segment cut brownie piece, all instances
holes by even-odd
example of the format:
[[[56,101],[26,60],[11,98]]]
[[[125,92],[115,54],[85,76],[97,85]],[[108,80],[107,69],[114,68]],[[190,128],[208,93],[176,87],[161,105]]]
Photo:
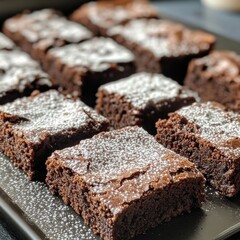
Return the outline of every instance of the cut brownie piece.
[[[15,48],[15,44],[8,38],[3,34],[0,32],[0,50],[11,50]]]
[[[197,94],[181,86],[176,82],[159,74],[141,73],[137,73],[125,79],[120,80],[116,82],[106,84],[100,87],[97,94],[98,99],[97,100],[96,110],[110,120],[110,124],[116,128],[120,128],[126,126],[130,126],[137,125],[142,126],[151,133],[155,133],[155,123],[160,118],[166,118],[168,113],[176,110],[184,106],[192,104],[197,99]]]
[[[79,44],[70,44],[66,46],[52,49],[48,53],[47,58],[48,72],[55,82],[63,88],[63,92],[68,93],[76,97],[81,96],[82,100],[93,107],[96,98],[95,95],[99,86],[105,83],[120,79],[134,73],[135,71],[134,57],[132,53],[109,38],[101,38],[94,38]]]
[[[224,105],[228,108],[232,110],[240,112],[240,56],[232,52],[224,51],[214,51],[209,55],[205,57],[198,59],[192,61],[189,66],[187,76],[185,80],[185,85],[198,92],[200,96],[203,101],[216,101]]]
[[[68,43],[78,43],[83,41],[92,37],[92,33],[90,32],[84,27],[79,24],[69,21],[65,18],[60,15],[55,11],[50,9],[45,9],[43,10],[37,11],[30,13],[24,13],[11,18],[6,21],[3,29],[6,35],[10,37],[14,41],[25,51],[29,53],[34,58],[41,61],[43,64],[45,54],[47,50],[53,47],[60,46],[64,45]]]
[[[136,59],[138,67],[138,71],[143,71],[157,73],[161,73],[181,83],[182,83],[187,71],[188,64],[191,59],[207,55],[213,47],[215,42],[215,37],[207,33],[199,31],[193,31],[179,24],[159,19],[141,19],[139,20],[134,20],[123,26],[121,25],[113,27],[108,31],[108,35],[113,38],[118,42],[133,51],[136,56]]]
[[[60,195],[63,199],[65,203],[71,205],[78,214],[81,214],[86,223],[91,227],[95,234],[99,234],[104,240],[127,240],[139,234],[143,233],[148,229],[157,225],[161,222],[170,220],[171,218],[184,212],[189,212],[192,208],[201,206],[201,202],[204,201],[204,185],[205,181],[202,174],[185,158],[180,156],[158,144],[155,139],[141,128],[135,126],[109,132],[99,134],[90,139],[81,141],[80,144],[73,147],[54,152],[47,161],[47,175],[46,182],[52,192]]]
[[[75,21],[84,25],[97,35],[106,35],[107,29],[113,26],[120,24],[124,24],[129,21],[133,19],[146,18],[158,18],[158,14],[156,10],[145,0],[136,0],[132,1],[127,1],[123,4],[121,0],[117,4],[116,1],[100,2],[93,2],[87,3],[82,6],[73,13],[70,18]]]
[[[185,107],[174,113],[170,114],[170,118],[167,120],[159,120],[156,125],[157,129],[156,139],[163,145],[188,158],[197,165],[199,170],[203,173],[211,184],[224,195],[230,197],[234,196],[239,192],[240,186],[240,119],[239,115],[232,112],[226,112],[221,104],[208,102],[206,103],[196,103],[191,106]]]
[[[24,96],[28,96],[35,90],[42,92],[46,91],[53,87],[52,83],[47,74],[40,70],[41,69],[37,69],[30,67],[12,67],[4,74],[0,75],[0,105],[5,103],[10,102],[16,99]]]
[[[44,179],[46,173],[45,162],[47,158],[54,150],[63,148],[76,144],[82,139],[90,137],[99,132],[108,128],[108,121],[80,101],[74,101],[70,99],[66,99],[55,90],[52,90],[38,95],[20,99],[2,106],[0,106],[0,150],[13,161],[14,165],[23,170],[28,176],[30,180],[40,180]]]

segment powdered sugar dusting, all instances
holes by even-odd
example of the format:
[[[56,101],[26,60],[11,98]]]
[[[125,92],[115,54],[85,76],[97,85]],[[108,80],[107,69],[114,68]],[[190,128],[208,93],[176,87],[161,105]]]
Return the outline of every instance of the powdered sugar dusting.
[[[13,102],[0,107],[0,111],[6,112],[10,114],[16,115],[26,119],[14,124],[14,128],[17,129],[22,130],[24,133],[31,141],[38,142],[47,135],[53,135],[58,133],[67,132],[74,132],[82,128],[87,128],[90,123],[94,124],[97,129],[102,123],[107,121],[105,118],[98,114],[94,114],[90,116],[93,110],[88,107],[80,101],[74,101],[70,99],[65,99],[63,95],[60,94],[56,91],[52,90],[45,93],[40,94],[35,97],[31,97],[19,99]]]
[[[40,70],[41,69],[37,69],[30,67],[26,67],[22,66],[24,67],[14,67],[9,69],[0,79],[0,97],[4,96],[8,91],[16,91],[20,93],[24,92],[25,89],[32,86],[32,88],[36,87],[37,88],[42,86],[51,88],[52,84],[47,74]]]
[[[15,45],[10,39],[0,32],[0,50],[4,49],[5,50],[11,50],[16,47],[15,46]]]
[[[155,19],[142,19],[138,20],[134,20],[123,26],[116,26],[111,28],[108,32],[109,36],[122,35],[126,40],[136,44],[139,44],[143,47],[151,51],[156,57],[171,56],[175,57],[183,55],[193,54],[197,54],[201,50],[208,50],[213,43],[215,42],[215,38],[211,35],[206,33],[196,31],[192,31],[186,28],[182,25],[163,20]]]
[[[196,169],[187,159],[180,156],[165,148],[157,142],[154,138],[141,128],[137,127],[128,127],[124,129],[99,134],[90,139],[81,141],[79,145],[54,152],[59,160],[61,158],[64,165],[80,175],[91,187],[94,192],[99,195],[100,199],[108,205],[114,215],[119,212],[124,203],[128,203],[139,198],[147,191],[151,188],[161,188],[168,184],[172,178],[170,172],[176,172],[180,168]]]
[[[147,3],[143,1],[133,1],[126,4],[124,6],[118,5],[109,7],[108,5],[103,6],[101,3],[92,2],[88,4],[87,5],[88,17],[95,25],[100,26],[107,29],[108,28],[112,26],[126,22],[132,19],[141,18],[145,18],[156,17],[157,15],[156,11],[155,10],[152,6]]]
[[[39,64],[35,61],[27,54],[21,51],[17,50],[10,51],[6,51],[2,50],[4,51],[0,51],[0,77],[2,72],[4,73],[4,72],[13,67],[26,67],[26,66],[34,68],[40,68]]]
[[[190,97],[197,98],[197,94],[189,90],[185,89],[176,82],[160,74],[141,73],[137,73],[125,79],[120,80],[115,82],[103,85],[99,90],[104,90],[110,93],[114,93],[123,96],[130,101],[132,105],[138,108],[143,109],[151,102],[155,105],[162,103],[163,104],[170,100],[174,101],[177,98],[186,99]]]
[[[194,60],[194,65],[201,66],[203,70],[204,69],[201,73],[201,74],[209,79],[214,78],[219,79],[219,81],[223,80],[224,82],[233,83],[231,82],[236,82],[240,83],[240,56],[233,52],[229,51],[223,51],[215,50],[210,54],[205,57],[197,59]]]
[[[200,133],[201,137],[208,140],[219,148],[223,150],[223,153],[233,154],[236,157],[240,157],[240,119],[239,114],[224,111],[220,105],[214,103],[209,102],[205,103],[196,103],[191,106],[185,107],[179,110],[177,113],[187,118],[191,122],[193,122],[200,126]]]
[[[21,28],[21,34],[25,37],[31,42],[37,42],[42,39],[51,38],[63,40],[70,42],[76,43],[90,38],[93,36],[91,32],[81,25],[67,20],[66,18],[60,16],[53,10],[47,9],[42,10],[27,14],[24,14],[17,18],[13,18],[6,21],[6,26],[9,30],[13,32],[18,32]]]
[[[134,56],[130,51],[119,45],[111,39],[102,37],[100,38],[94,38],[79,44],[70,44],[66,46],[52,49],[49,52],[52,56],[60,58],[61,62],[72,67],[85,68],[89,68],[93,71],[102,71],[111,68],[113,64],[132,62],[134,60]]]

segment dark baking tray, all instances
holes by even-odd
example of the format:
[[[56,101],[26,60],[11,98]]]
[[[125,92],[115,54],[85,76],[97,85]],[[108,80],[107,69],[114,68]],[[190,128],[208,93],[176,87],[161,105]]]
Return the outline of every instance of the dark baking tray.
[[[10,219],[14,222],[16,229],[24,239],[52,239],[65,240],[69,239],[80,240],[96,240],[100,238],[94,236],[90,229],[84,224],[82,218],[75,214],[71,208],[64,205],[60,198],[51,195],[44,184],[35,182],[29,182],[26,176],[20,171],[13,167],[10,161],[4,156],[0,154],[1,169],[0,174],[0,210],[1,214],[7,214]],[[207,188],[207,200],[202,209],[195,210],[190,214],[186,214],[177,217],[166,223],[161,224],[157,228],[150,230],[144,235],[137,237],[138,240],[155,240],[159,239],[184,240],[192,239],[196,240],[211,239],[224,239],[240,230],[240,199],[237,197],[233,199],[227,199],[221,196],[210,188]]]
[[[0,215],[6,217],[13,227],[19,239],[51,239],[66,240],[71,239],[78,240],[99,240],[84,223],[82,219],[69,207],[64,205],[60,198],[51,195],[44,184],[35,182],[29,182],[26,176],[20,171],[13,167],[10,161],[0,153]],[[201,209],[195,210],[190,214],[186,214],[177,217],[168,222],[160,225],[154,229],[150,230],[144,235],[137,237],[136,240],[156,240],[160,239],[183,240],[192,240],[225,239],[239,231],[240,231],[240,200],[239,196],[230,200],[221,196],[211,188],[207,186],[207,200]],[[218,48],[230,49],[239,52],[239,44],[224,37],[218,35]],[[167,13],[161,12],[162,16],[169,18]]]

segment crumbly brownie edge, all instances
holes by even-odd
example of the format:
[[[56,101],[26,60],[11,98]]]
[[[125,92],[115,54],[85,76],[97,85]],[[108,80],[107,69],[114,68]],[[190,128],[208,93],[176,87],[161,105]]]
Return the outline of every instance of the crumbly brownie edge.
[[[110,126],[115,128],[116,129],[117,129],[128,126],[132,126],[136,125],[141,126],[143,123],[143,116],[142,112],[138,109],[134,108],[130,102],[123,96],[113,93],[109,93],[103,89],[99,88],[98,92],[97,93],[97,103],[95,108],[99,114],[103,115],[104,116],[109,119],[110,123]]]
[[[61,196],[65,204],[71,205],[76,212],[82,216],[84,220],[91,228],[95,234],[99,234],[104,240],[119,240],[123,239],[127,240],[136,235],[142,234],[148,229],[157,226],[160,222],[168,221],[173,217],[185,212],[190,212],[192,208],[200,207],[205,198],[204,187],[205,181],[201,174],[195,169],[179,169],[179,172],[172,173],[172,181],[165,187],[161,189],[152,189],[139,199],[126,205],[124,211],[114,220],[110,218],[112,214],[109,210],[107,206],[100,202],[96,195],[90,189],[80,176],[62,165],[58,154],[54,153],[47,161],[47,175],[46,182],[52,193],[57,194]]]
[[[239,159],[231,159],[231,157],[226,155],[219,149],[210,142],[206,140],[199,137],[199,126],[193,123],[188,122],[186,118],[181,116],[177,113],[171,113],[169,119],[165,120],[159,120],[156,124],[157,132],[156,136],[156,140],[164,146],[172,150],[181,155],[186,157],[197,165],[198,169],[202,172],[211,185],[215,188],[222,194],[228,197],[233,197],[239,192],[240,188],[240,166]]]
[[[158,119],[167,118],[168,113],[176,111],[182,107],[190,105],[196,101],[196,100],[193,96],[185,97],[186,98],[176,97],[173,102],[172,99],[167,100],[165,105],[164,101],[159,103],[160,106],[156,105],[149,104],[145,109],[139,109],[135,107],[123,96],[121,96],[116,93],[108,93],[106,90],[99,88],[97,95],[97,103],[95,108],[98,112],[110,120],[110,125],[116,129],[128,126],[133,126],[137,125],[142,127],[150,133],[152,134],[156,134],[155,124]]]

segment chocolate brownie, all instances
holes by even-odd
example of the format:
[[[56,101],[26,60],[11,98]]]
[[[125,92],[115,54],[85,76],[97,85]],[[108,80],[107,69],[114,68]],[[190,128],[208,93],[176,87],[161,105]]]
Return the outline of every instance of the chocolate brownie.
[[[42,10],[29,13],[24,13],[11,18],[5,21],[3,29],[6,35],[10,37],[18,45],[25,51],[29,53],[34,58],[41,61],[43,64],[45,54],[49,48],[58,46],[62,46],[68,43],[78,43],[83,41],[92,37],[92,33],[90,32],[84,27],[79,24],[69,21],[65,18],[60,15],[55,11],[50,9],[46,9]]]
[[[159,120],[156,125],[157,129],[156,139],[165,146],[186,157],[197,165],[198,169],[203,173],[212,186],[218,190],[225,196],[231,197],[237,194],[240,188],[240,133],[240,119],[239,115],[232,112],[226,112],[223,106],[219,104],[211,102],[205,103],[196,103],[191,106],[185,107],[176,112],[171,114],[169,120]]]
[[[93,32],[97,35],[106,35],[106,31],[111,27],[120,24],[124,24],[129,21],[133,19],[146,18],[157,18],[159,17],[157,12],[147,1],[143,0],[136,0],[132,1],[126,1],[122,4],[123,1],[119,1],[117,4],[116,1],[110,1],[106,2],[102,1],[86,3],[74,12],[70,17],[74,21],[75,21],[84,25]]]
[[[0,32],[0,50],[11,50],[15,48],[15,45],[10,39]]]
[[[2,75],[0,75],[0,105],[14,100],[21,97],[28,96],[35,90],[42,92],[46,91],[53,87],[52,83],[47,74],[40,70],[41,69],[37,69],[30,67],[12,67],[6,72]]]
[[[23,170],[28,176],[30,180],[44,180],[46,172],[45,163],[47,158],[54,150],[64,148],[76,144],[82,139],[88,138],[101,131],[107,129],[108,125],[108,121],[80,101],[74,101],[66,98],[54,90],[32,96],[19,99],[13,102],[0,107],[0,151],[11,159],[15,166]]]
[[[143,233],[148,229],[157,225],[162,222],[170,220],[171,218],[184,212],[190,212],[191,208],[200,207],[204,199],[204,185],[205,181],[203,175],[197,170],[195,166],[186,159],[165,148],[156,142],[154,138],[141,128],[135,126],[109,132],[99,134],[90,139],[81,141],[79,145],[59,151],[55,151],[47,161],[47,175],[46,182],[52,192],[61,196],[65,203],[71,205],[76,212],[82,216],[84,220],[91,228],[95,234],[100,234],[101,238],[108,240],[127,240],[139,234]]]
[[[205,57],[193,60],[190,64],[188,69],[188,73],[185,81],[185,85],[194,90],[198,92],[203,101],[216,101],[224,105],[228,108],[235,111],[240,112],[240,56],[235,53],[227,51],[214,51],[209,55]]]
[[[48,72],[55,82],[62,87],[63,93],[68,93],[75,97],[81,96],[82,100],[93,107],[96,98],[95,95],[99,86],[105,83],[120,79],[134,73],[135,71],[134,57],[132,53],[109,38],[98,37],[100,38],[94,38],[79,44],[70,44],[66,46],[52,49],[48,53],[47,58]]]
[[[161,73],[181,83],[183,82],[190,60],[207,55],[213,47],[215,42],[215,37],[207,33],[199,31],[193,31],[179,24],[164,20],[156,19],[142,19],[131,21],[123,26],[119,25],[111,28],[108,32],[108,35],[121,44],[133,51],[136,56],[136,59],[138,67],[138,71],[143,71],[157,73]]]
[[[176,110],[184,106],[192,104],[197,99],[197,94],[181,86],[176,82],[159,74],[141,73],[137,73],[127,78],[117,81],[118,82],[109,83],[100,87],[97,94],[97,101],[96,110],[110,120],[110,124],[116,128],[120,128],[126,126],[130,126],[137,125],[142,126],[151,133],[155,133],[155,122],[160,118],[166,118],[168,113]]]

